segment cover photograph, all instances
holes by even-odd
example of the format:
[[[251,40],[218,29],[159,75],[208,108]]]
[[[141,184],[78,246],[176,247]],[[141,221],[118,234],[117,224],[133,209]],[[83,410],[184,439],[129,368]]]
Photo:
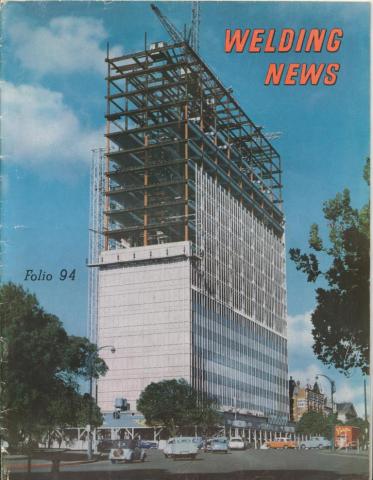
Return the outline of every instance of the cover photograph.
[[[372,401],[370,375],[370,69],[370,2],[192,1],[9,1],[1,4],[1,256],[0,313],[0,425],[1,479],[254,480],[368,480],[371,476],[371,427]]]

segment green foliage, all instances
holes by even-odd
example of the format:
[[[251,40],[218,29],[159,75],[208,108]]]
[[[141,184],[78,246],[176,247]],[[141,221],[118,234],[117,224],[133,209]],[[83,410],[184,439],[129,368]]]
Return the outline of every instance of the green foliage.
[[[332,415],[325,416],[322,412],[311,411],[303,414],[296,426],[296,433],[308,435],[313,436],[320,435],[330,440],[332,437],[332,432],[335,424],[341,424],[342,422],[336,420],[336,414]]]
[[[289,251],[291,260],[295,262],[296,268],[306,274],[308,282],[315,282],[321,277],[327,282],[328,288],[316,288],[317,305],[312,315],[314,345],[313,349],[318,358],[325,364],[333,366],[346,374],[353,368],[359,367],[364,373],[368,373],[369,355],[369,203],[360,210],[352,208],[349,189],[345,190],[324,203],[323,210],[328,230],[328,242],[324,242],[320,237],[318,224],[311,225],[309,240],[309,247],[315,252],[320,253],[320,258],[314,253],[303,253],[297,248],[293,248]],[[320,268],[320,264],[326,258],[330,258],[330,265],[324,272]],[[369,181],[369,159],[364,170],[364,178]]]
[[[150,384],[143,390],[137,403],[137,409],[143,414],[148,425],[164,425],[168,430],[172,436],[176,435],[179,428],[188,427],[195,425],[199,425],[206,430],[219,423],[219,417],[216,402],[210,398],[200,398],[195,390],[183,379],[173,379]]]
[[[35,296],[27,292],[20,286],[9,283],[0,287],[0,306],[2,347],[1,378],[3,382],[1,394],[2,425],[6,431],[4,435],[12,446],[23,444],[31,445],[41,439],[45,433],[57,427],[83,425],[87,423],[87,414],[92,398],[79,395],[78,378],[88,378],[91,372],[94,377],[104,374],[107,368],[105,364],[97,355],[96,347],[84,338],[68,336],[57,316],[46,313],[40,306]],[[93,417],[97,424],[101,424],[101,414],[96,406],[92,405]]]

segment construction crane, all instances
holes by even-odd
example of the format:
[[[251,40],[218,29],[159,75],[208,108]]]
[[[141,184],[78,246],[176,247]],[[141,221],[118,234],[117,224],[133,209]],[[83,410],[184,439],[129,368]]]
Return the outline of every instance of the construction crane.
[[[179,43],[186,41],[195,51],[198,51],[199,43],[199,25],[200,21],[199,14],[199,1],[192,1],[192,23],[188,35],[188,39],[184,38],[183,36],[179,31],[172,23],[160,10],[155,4],[151,4],[151,8],[160,21],[163,26],[174,42]]]
[[[283,134],[283,132],[279,131],[277,132],[264,132],[263,134],[266,139],[270,141],[270,140],[274,140],[280,138]]]
[[[190,40],[189,41],[191,47],[197,52],[199,51],[199,32],[200,14],[200,10],[199,1],[198,0],[192,2],[192,20],[189,35]]]
[[[165,29],[171,37],[176,43],[184,42],[184,39],[182,35],[177,29],[160,10],[155,4],[151,4],[151,7],[153,11],[159,19]]]

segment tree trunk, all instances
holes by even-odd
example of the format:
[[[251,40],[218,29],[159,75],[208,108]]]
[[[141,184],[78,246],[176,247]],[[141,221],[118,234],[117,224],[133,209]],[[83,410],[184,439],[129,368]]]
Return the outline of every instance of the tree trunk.
[[[32,461],[31,453],[28,453],[27,456],[27,474],[30,475],[31,473],[31,459]]]
[[[60,459],[58,458],[53,458],[52,461],[52,467],[51,471],[52,475],[52,480],[57,480],[59,479],[60,465]]]

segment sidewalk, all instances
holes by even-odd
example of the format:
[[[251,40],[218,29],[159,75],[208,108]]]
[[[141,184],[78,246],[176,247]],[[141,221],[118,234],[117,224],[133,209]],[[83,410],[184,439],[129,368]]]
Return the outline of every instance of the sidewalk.
[[[361,451],[354,450],[336,449],[334,450],[326,449],[322,451],[322,453],[327,454],[337,454],[343,456],[350,456],[354,457],[359,456],[368,457],[370,451],[366,450],[359,450]]]
[[[100,454],[94,456],[92,460],[87,460],[87,453],[82,451],[66,451],[60,453],[59,467],[70,465],[77,465],[96,462],[101,458]],[[10,471],[26,471],[28,467],[28,459],[27,455],[13,454],[11,455],[3,455],[4,463]],[[51,454],[43,454],[43,452],[37,452],[32,456],[31,463],[31,472],[33,468],[43,468],[52,469],[53,463],[54,463],[52,458],[47,458]]]

